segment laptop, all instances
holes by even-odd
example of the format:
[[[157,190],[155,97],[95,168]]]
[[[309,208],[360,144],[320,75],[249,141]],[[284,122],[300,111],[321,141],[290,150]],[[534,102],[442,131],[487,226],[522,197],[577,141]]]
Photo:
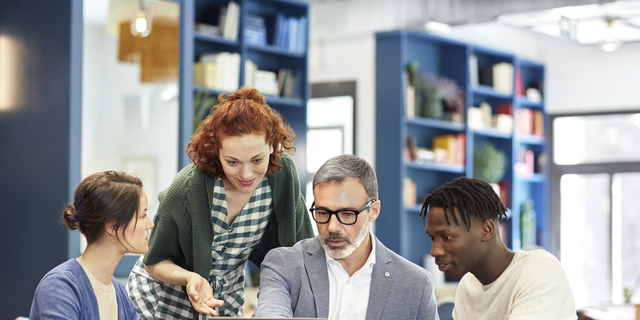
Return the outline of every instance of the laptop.
[[[297,320],[327,320],[327,318],[303,318],[299,317],[289,318],[284,318],[264,317],[251,318],[245,317],[240,318],[236,317],[209,317],[208,320],[223,319],[237,319],[241,320],[243,319],[247,320],[251,319],[251,320],[255,319],[270,320],[280,320],[284,319]]]

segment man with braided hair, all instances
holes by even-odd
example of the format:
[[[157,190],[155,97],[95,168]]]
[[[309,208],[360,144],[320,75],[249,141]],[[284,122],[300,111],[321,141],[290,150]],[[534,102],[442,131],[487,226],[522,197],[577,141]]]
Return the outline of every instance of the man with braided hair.
[[[426,221],[426,230],[432,242],[431,254],[439,268],[449,278],[462,278],[457,288],[453,313],[453,319],[493,320],[498,319],[577,319],[573,296],[565,273],[558,260],[551,254],[543,250],[511,252],[499,237],[498,227],[500,218],[507,218],[505,207],[490,185],[480,180],[462,177],[444,184],[432,192],[425,200],[420,214]]]

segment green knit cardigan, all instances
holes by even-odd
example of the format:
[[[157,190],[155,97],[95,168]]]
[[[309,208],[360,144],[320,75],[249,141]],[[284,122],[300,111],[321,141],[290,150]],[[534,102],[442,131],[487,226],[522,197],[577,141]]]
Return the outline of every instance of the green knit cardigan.
[[[209,280],[212,264],[212,253],[213,229],[210,208],[215,180],[198,171],[194,164],[189,164],[177,174],[169,188],[159,194],[160,205],[154,219],[154,227],[150,237],[149,249],[144,258],[144,265],[152,265],[168,259],[184,269],[196,272],[204,278]],[[273,211],[261,240],[251,253],[249,259],[259,267],[269,249],[281,246],[292,246],[299,240],[314,237],[314,234],[304,200],[300,191],[300,185],[294,162],[288,155],[282,154],[280,162],[282,169],[267,176],[273,199]]]

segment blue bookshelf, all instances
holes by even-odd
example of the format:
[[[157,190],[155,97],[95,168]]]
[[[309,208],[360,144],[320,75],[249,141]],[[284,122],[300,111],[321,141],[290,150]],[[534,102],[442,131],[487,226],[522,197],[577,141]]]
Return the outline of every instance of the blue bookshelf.
[[[515,82],[511,91],[497,90],[491,85],[472,82],[469,68],[471,55],[476,56],[478,69],[500,63],[505,62],[519,69],[525,88],[531,83],[542,83],[544,79],[544,66],[538,63],[519,58],[512,54],[457,41],[427,33],[403,30],[376,34],[376,67],[377,151],[376,158],[380,197],[387,211],[378,218],[376,234],[388,247],[413,262],[422,265],[423,257],[429,254],[431,246],[430,241],[424,230],[426,224],[419,216],[423,197],[439,186],[457,177],[464,176],[473,177],[473,151],[484,142],[489,142],[505,153],[507,160],[507,170],[503,180],[508,188],[507,204],[509,220],[505,221],[506,233],[506,244],[513,250],[521,249],[519,224],[520,208],[527,199],[534,199],[537,215],[538,245],[550,249],[548,206],[548,174],[546,169],[532,174],[519,174],[513,169],[523,150],[531,150],[536,157],[547,152],[547,142],[545,137],[529,135],[519,136],[516,120],[513,133],[506,133],[493,128],[481,129],[472,129],[466,123],[456,123],[439,119],[407,118],[405,110],[406,100],[406,65],[410,62],[418,62],[420,73],[442,76],[455,81],[465,94],[465,110],[486,101],[492,108],[492,114],[497,114],[497,106],[511,105],[514,114],[521,108],[544,111],[544,102],[535,102],[515,93]],[[417,147],[432,148],[433,136],[465,134],[465,156],[464,165],[456,165],[406,160],[404,156],[407,136],[414,137]],[[411,178],[416,185],[416,205],[406,206],[403,201],[403,184],[405,177]]]
[[[275,17],[279,15],[297,19],[308,18],[308,3],[285,0],[233,0],[239,7],[237,39],[226,39],[222,36],[193,30],[195,24],[200,23],[217,26],[222,8],[229,6],[230,0],[196,0],[182,2],[181,15],[180,89],[182,93],[180,104],[180,132],[179,143],[180,159],[179,163],[180,169],[188,164],[189,160],[184,151],[190,137],[193,133],[193,94],[202,90],[214,96],[227,91],[196,86],[193,82],[193,64],[205,53],[229,52],[240,54],[239,79],[238,88],[245,84],[245,61],[250,60],[257,65],[260,70],[272,71],[277,73],[282,67],[296,72],[300,80],[296,89],[295,97],[284,97],[264,95],[269,106],[277,110],[292,128],[297,136],[295,146],[298,151],[292,156],[298,168],[304,168],[306,164],[305,152],[306,140],[306,103],[308,99],[308,60],[307,56],[308,38],[308,27],[297,32],[304,32],[302,39],[302,50],[291,50],[276,45],[273,38],[276,33]],[[256,44],[244,36],[249,15],[264,18],[267,36],[266,44]],[[307,183],[301,179],[301,187]]]

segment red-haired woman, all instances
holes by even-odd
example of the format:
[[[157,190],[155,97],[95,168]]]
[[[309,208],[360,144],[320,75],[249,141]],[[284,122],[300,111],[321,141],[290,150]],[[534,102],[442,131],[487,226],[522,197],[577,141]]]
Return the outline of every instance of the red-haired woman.
[[[129,277],[127,290],[143,319],[197,319],[200,314],[227,316],[241,316],[244,302],[244,272],[248,259],[258,267],[271,247],[291,246],[300,240],[314,236],[301,192],[297,173],[293,161],[287,154],[294,151],[293,142],[295,135],[278,113],[267,105],[263,96],[255,89],[243,88],[227,96],[220,94],[219,103],[202,123],[186,149],[192,163],[179,172],[169,188],[160,194],[160,206],[154,218],[155,227],[150,239],[149,252],[138,261]]]

